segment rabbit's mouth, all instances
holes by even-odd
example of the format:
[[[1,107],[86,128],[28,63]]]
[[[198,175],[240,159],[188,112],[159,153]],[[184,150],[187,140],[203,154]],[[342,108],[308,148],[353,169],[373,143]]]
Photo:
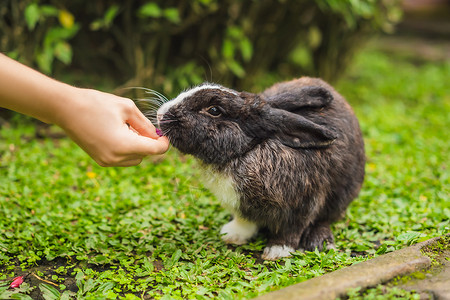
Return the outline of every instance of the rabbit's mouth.
[[[159,137],[160,135],[160,137],[164,135],[160,129],[158,128],[156,128],[156,132]]]

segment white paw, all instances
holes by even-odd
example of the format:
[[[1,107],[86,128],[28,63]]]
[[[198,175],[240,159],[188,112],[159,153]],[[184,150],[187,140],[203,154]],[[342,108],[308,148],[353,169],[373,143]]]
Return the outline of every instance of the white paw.
[[[257,233],[258,229],[257,225],[244,219],[238,218],[240,217],[235,217],[232,221],[224,225],[221,230],[222,238],[223,241],[229,244],[233,244],[240,245],[247,243],[247,241]]]
[[[291,253],[296,251],[293,248],[285,245],[273,245],[275,246],[270,246],[265,248],[263,252],[262,257],[264,260],[276,260],[280,258],[287,257],[291,256]]]
[[[332,250],[337,250],[337,248],[335,244],[331,242],[327,242],[326,247],[327,250],[334,249]]]

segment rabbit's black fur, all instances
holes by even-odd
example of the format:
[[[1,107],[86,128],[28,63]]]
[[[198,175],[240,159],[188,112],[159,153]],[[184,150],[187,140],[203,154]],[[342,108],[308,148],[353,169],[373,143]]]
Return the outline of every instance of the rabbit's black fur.
[[[333,246],[333,235],[330,229],[330,224],[342,217],[349,203],[357,196],[363,182],[365,158],[363,141],[358,122],[349,104],[330,85],[319,79],[304,77],[296,80],[276,84],[260,94],[238,92],[216,85],[203,85],[183,93],[160,108],[158,114],[161,130],[180,151],[197,157],[208,171],[205,176],[213,178],[209,184],[218,197],[232,210],[235,220],[224,226],[222,231],[224,240],[231,243],[245,243],[259,228],[266,227],[269,233],[268,243],[262,258],[275,259],[285,256],[297,249],[313,250],[317,247],[321,251],[326,240],[328,246]],[[222,181],[229,183],[228,191],[225,183],[218,188]],[[230,195],[233,200],[226,199]]]

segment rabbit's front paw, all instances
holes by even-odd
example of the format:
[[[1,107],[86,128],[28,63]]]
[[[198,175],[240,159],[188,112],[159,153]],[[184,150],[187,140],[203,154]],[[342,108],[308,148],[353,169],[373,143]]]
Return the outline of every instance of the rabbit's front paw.
[[[291,253],[296,251],[292,247],[285,245],[275,245],[271,246],[265,247],[262,257],[265,260],[276,260],[280,258],[287,257],[291,256]]]
[[[232,221],[224,225],[221,230],[222,238],[223,241],[229,244],[233,244],[240,245],[247,243],[247,241],[257,233],[258,229],[257,225],[244,219],[237,217],[235,217]]]

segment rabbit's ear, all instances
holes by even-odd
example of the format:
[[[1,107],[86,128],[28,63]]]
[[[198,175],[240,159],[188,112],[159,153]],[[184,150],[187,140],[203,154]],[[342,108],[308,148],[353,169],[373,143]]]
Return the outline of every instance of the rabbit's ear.
[[[281,92],[271,96],[265,99],[269,105],[275,108],[283,109],[289,111],[293,111],[300,110],[306,108],[321,108],[326,106],[330,104],[333,99],[332,94],[326,89],[322,87],[318,86],[308,86],[306,87],[302,87],[290,89]]]
[[[321,148],[326,147],[333,143],[337,137],[336,133],[322,125],[313,122],[300,115],[281,109],[273,108],[269,108],[264,115],[265,123],[270,124],[266,127],[271,133],[269,138],[277,139],[285,145],[294,148]]]
[[[331,144],[337,137],[336,133],[323,125],[306,118],[302,115],[302,111],[310,109],[319,109],[328,106],[333,99],[332,94],[326,89],[320,86],[308,86],[306,87],[297,87],[286,89],[264,99],[268,105],[264,110],[263,122],[267,124],[266,128],[271,136],[270,138],[275,138],[281,141],[284,145],[295,148],[312,148],[325,147]]]

